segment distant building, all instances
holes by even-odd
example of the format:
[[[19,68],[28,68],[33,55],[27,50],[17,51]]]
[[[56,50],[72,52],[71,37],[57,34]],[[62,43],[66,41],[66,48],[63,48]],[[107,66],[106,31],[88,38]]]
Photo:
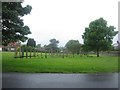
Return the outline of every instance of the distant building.
[[[118,40],[117,43],[113,44],[115,50],[120,50],[120,42]]]
[[[0,53],[2,50],[2,46],[0,46]]]
[[[2,46],[3,51],[15,51],[16,47],[22,46],[21,45],[21,43],[19,42],[12,42],[10,43],[6,46]]]

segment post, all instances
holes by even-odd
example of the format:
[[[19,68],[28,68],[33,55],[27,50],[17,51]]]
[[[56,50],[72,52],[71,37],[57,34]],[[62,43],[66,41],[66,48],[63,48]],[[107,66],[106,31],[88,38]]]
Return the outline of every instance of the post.
[[[37,51],[37,57],[38,55],[38,49]]]
[[[41,51],[41,58],[43,58],[42,53]]]
[[[45,58],[47,58],[47,54],[45,50]]]
[[[64,53],[63,51],[62,58],[64,58]]]
[[[31,51],[32,51],[30,46],[30,59],[31,57]]]
[[[35,57],[36,56],[35,53],[36,50],[34,48],[33,56]]]
[[[99,57],[99,50],[97,48],[97,57]]]
[[[22,49],[21,48],[23,47],[20,47],[18,51],[19,53],[19,57],[21,57],[21,53]]]
[[[15,48],[15,57],[13,58],[17,58],[18,51],[16,46]]]
[[[28,46],[26,49],[26,58],[28,58]]]
[[[24,48],[23,47],[21,48],[22,54],[22,59],[24,56]]]

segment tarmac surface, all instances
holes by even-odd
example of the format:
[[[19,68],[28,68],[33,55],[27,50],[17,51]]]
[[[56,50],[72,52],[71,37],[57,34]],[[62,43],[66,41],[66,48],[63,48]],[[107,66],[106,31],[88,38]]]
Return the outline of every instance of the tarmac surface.
[[[48,73],[3,73],[2,76],[2,88],[118,88],[118,73],[114,73],[98,74],[64,74]]]

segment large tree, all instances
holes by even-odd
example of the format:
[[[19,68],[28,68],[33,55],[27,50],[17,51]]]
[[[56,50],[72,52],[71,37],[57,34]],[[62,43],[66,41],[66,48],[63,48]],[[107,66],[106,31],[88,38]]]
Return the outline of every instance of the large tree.
[[[52,53],[57,52],[58,48],[58,45],[59,41],[53,38],[54,39],[49,40],[50,42],[50,44],[46,47],[50,50],[51,50]]]
[[[22,2],[2,2],[2,43],[3,45],[7,45],[8,43],[13,42],[19,41],[19,40],[24,42],[25,41],[27,40],[27,36],[25,35],[31,34],[29,27],[24,25],[23,19],[20,17],[24,17],[22,16],[29,14],[31,11],[32,7],[28,5],[25,7],[22,6]]]
[[[30,38],[29,38],[27,42],[27,46],[36,47],[36,41],[34,39]]]
[[[99,57],[99,53],[100,51],[109,50],[111,47],[113,37],[118,33],[118,31],[114,31],[115,27],[113,26],[107,26],[107,21],[102,18],[100,18],[96,20],[91,22],[89,25],[89,27],[85,28],[85,32],[84,32],[82,37],[84,41],[84,48],[86,48],[86,50],[95,51],[97,55],[97,57]]]
[[[72,52],[73,56],[76,52],[78,55],[80,51],[80,47],[81,45],[78,40],[70,40],[66,43],[65,47],[71,52]]]

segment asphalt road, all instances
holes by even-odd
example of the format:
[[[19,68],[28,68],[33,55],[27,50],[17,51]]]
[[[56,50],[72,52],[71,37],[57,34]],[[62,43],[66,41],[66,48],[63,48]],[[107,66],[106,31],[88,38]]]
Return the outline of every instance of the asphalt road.
[[[5,88],[118,88],[118,73],[101,74],[56,74],[40,73],[3,73],[2,76],[2,87]]]

